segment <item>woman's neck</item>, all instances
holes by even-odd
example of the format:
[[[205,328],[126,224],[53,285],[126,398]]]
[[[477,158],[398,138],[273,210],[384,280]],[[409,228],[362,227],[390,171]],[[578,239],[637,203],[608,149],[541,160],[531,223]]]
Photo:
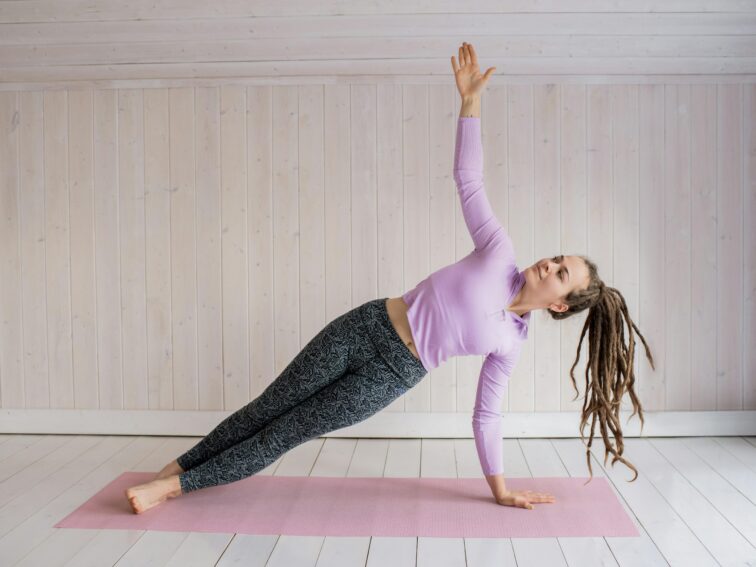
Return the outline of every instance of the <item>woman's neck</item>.
[[[522,287],[513,301],[512,304],[507,307],[507,310],[516,313],[518,316],[522,317],[527,313],[532,310],[531,306],[527,305],[527,302],[523,301],[524,295],[525,286]]]

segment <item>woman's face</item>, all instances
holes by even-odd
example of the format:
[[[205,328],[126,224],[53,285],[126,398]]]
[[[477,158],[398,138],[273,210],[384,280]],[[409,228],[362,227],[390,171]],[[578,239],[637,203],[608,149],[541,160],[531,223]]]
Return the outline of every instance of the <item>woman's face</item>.
[[[541,308],[549,308],[558,312],[565,311],[568,307],[562,300],[573,290],[587,288],[589,281],[589,273],[586,264],[580,257],[559,255],[551,258],[544,258],[536,262],[525,271],[526,283],[530,289],[530,301]]]

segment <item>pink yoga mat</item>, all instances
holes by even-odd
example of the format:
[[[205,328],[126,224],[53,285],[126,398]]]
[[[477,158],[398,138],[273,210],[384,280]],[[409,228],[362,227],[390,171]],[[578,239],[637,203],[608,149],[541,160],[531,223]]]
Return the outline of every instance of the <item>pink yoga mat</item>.
[[[484,478],[465,478],[307,477],[255,475],[234,483],[197,490],[165,502],[141,514],[133,514],[124,493],[126,488],[151,481],[155,473],[127,472],[115,479],[55,526],[61,528],[129,529],[162,531],[339,536],[401,536],[502,538],[517,537],[640,536],[604,477],[596,477],[584,486],[585,478],[507,478],[507,487],[512,490],[532,490],[554,494],[556,503],[536,503],[534,510],[497,505]]]

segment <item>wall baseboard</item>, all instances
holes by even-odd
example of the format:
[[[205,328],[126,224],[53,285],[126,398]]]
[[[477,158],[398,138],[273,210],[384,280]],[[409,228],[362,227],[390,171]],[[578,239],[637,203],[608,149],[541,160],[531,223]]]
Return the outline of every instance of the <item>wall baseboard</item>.
[[[232,412],[187,410],[134,410],[2,409],[0,413],[0,433],[9,434],[153,435],[160,436],[204,436]],[[642,437],[756,435],[756,411],[750,410],[730,411],[672,411],[644,412],[645,423],[642,432],[637,414],[630,419],[630,412],[620,412],[624,437]],[[383,411],[357,424],[328,433],[322,437],[411,438],[473,438],[471,413],[436,412],[430,413]],[[502,437],[510,438],[579,437],[580,412],[507,412],[502,415]],[[586,438],[590,435],[590,419],[583,430]],[[598,427],[594,436],[601,437]]]

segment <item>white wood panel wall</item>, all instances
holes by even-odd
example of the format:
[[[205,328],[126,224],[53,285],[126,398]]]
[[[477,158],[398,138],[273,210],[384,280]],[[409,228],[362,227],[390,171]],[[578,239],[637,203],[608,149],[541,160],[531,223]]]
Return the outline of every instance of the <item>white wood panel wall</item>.
[[[636,345],[638,388],[645,410],[756,410],[756,0],[592,1],[446,0],[430,3],[385,0],[163,2],[99,0],[0,0],[0,408],[75,408],[233,411],[258,394],[329,320],[372,298],[398,296],[436,269],[460,259],[472,249],[451,175],[459,103],[448,60],[463,39],[475,43],[483,67],[497,66],[482,100],[485,176],[490,201],[515,242],[519,267],[558,253],[589,255],[607,283],[622,290],[635,321],[649,341],[658,367],[654,374]],[[501,409],[513,412],[577,411],[581,408],[568,376],[586,313],[558,323],[537,312]],[[471,412],[482,356],[450,359],[385,412]],[[582,393],[588,346],[574,372]]]
[[[454,138],[460,103],[454,85],[363,85],[233,86],[138,89],[70,89],[0,92],[0,407],[235,410],[260,392],[328,321],[369,299],[398,296],[431,272],[464,256],[472,249],[452,177]],[[624,293],[632,316],[650,343],[658,368],[653,373],[637,345],[636,358],[639,394],[646,410],[756,410],[756,246],[756,88],[751,84],[627,85],[549,85],[490,86],[484,95],[482,113],[486,185],[493,207],[515,242],[519,267],[555,253],[586,254],[597,263],[604,280]],[[541,412],[579,410],[568,375],[586,313],[559,323],[537,311],[502,410]],[[384,411],[471,413],[481,356],[451,359]],[[587,342],[576,375],[582,393]]]
[[[512,0],[439,0],[432,2],[397,0],[325,0],[314,2],[307,0],[217,0],[213,2],[132,0],[0,0],[0,90],[71,87],[120,88],[212,85],[229,79],[248,85],[365,82],[449,84],[450,55],[463,40],[471,41],[497,71],[490,84],[549,82],[605,83],[618,81],[625,84],[690,82],[691,75],[701,82],[718,83],[723,75],[735,81],[756,81],[756,0],[614,0],[568,0],[552,1]]]

